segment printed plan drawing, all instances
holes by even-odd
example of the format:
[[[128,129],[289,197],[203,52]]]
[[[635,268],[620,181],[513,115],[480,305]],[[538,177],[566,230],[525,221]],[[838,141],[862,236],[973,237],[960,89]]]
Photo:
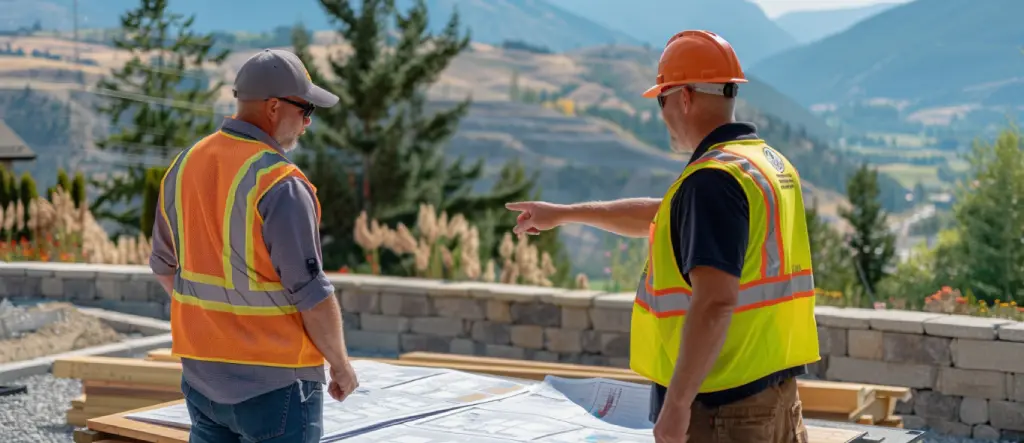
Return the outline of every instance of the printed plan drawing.
[[[653,424],[649,417],[649,388],[639,384],[601,378],[579,379],[572,379],[550,376],[546,376],[545,383],[574,403],[584,407],[592,415],[610,424],[636,429],[653,428]]]
[[[647,419],[649,407],[646,386],[603,379],[564,379],[550,377],[539,383],[472,374],[455,370],[399,366],[357,359],[353,364],[361,386],[343,402],[337,402],[324,392],[324,433],[321,442],[342,440],[363,443],[653,443],[652,425]],[[126,415],[130,419],[186,428],[191,424],[183,402],[169,407]]]

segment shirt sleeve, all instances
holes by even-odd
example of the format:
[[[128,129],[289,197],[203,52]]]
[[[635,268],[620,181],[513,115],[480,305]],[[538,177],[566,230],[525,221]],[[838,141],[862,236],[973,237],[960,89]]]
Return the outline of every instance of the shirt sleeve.
[[[684,278],[690,284],[689,274],[692,269],[699,266],[709,266],[739,277],[743,269],[749,234],[749,208],[747,198],[738,181],[725,171],[714,169],[704,169],[694,173],[687,178],[673,197],[671,207],[672,226],[677,263]]]
[[[291,302],[300,311],[308,310],[334,294],[334,287],[323,272],[321,246],[313,190],[305,183],[296,177],[289,177],[282,180],[267,192],[257,206],[263,220],[263,237],[274,267]]]
[[[163,203],[162,196],[158,202],[156,210],[158,212],[154,218],[154,224],[152,232],[152,250],[149,262],[150,267],[154,274],[159,275],[174,275],[177,267],[177,259],[172,240],[172,235],[165,219],[160,212],[160,207]]]

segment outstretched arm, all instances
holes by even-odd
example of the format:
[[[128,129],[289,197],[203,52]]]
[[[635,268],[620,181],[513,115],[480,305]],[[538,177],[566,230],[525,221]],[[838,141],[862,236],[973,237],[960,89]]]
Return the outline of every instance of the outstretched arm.
[[[592,202],[567,205],[536,201],[507,203],[505,208],[520,212],[515,230],[516,234],[534,234],[570,223],[584,224],[627,237],[648,237],[650,224],[658,210],[661,200],[648,198],[633,198],[604,202]]]
[[[592,202],[569,205],[565,217],[566,223],[579,223],[584,224],[627,237],[645,238],[649,236],[651,222],[656,214],[661,203],[661,199],[649,198],[630,198],[604,202]]]

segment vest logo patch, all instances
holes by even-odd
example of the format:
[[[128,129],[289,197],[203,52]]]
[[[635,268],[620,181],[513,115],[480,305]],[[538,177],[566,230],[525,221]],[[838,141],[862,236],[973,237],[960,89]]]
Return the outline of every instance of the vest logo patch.
[[[763,153],[767,161],[780,173],[784,172],[785,168],[785,164],[780,157],[774,150],[769,147],[765,147],[763,150]]]

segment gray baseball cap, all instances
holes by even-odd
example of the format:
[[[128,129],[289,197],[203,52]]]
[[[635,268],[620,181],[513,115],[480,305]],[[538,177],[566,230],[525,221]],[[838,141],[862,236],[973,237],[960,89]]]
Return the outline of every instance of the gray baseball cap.
[[[261,100],[294,96],[299,97],[318,107],[332,107],[339,101],[339,97],[312,83],[311,79],[302,61],[292,52],[276,49],[266,49],[249,58],[238,71],[234,83],[234,96],[241,100]]]

